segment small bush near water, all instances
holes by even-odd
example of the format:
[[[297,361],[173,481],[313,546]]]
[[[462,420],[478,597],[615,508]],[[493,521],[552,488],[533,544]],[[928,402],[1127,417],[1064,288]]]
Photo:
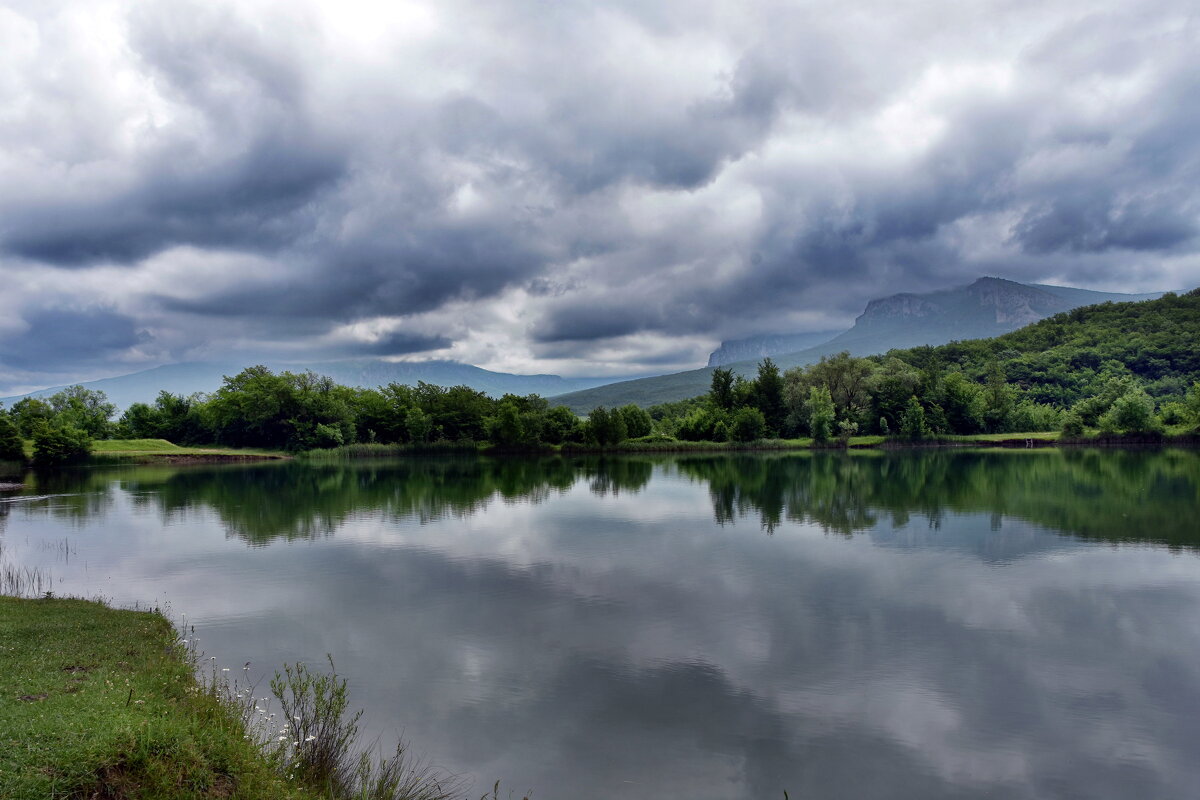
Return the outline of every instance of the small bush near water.
[[[209,692],[241,717],[249,738],[256,742],[279,773],[290,782],[309,787],[330,800],[453,800],[467,797],[468,785],[461,777],[445,773],[421,758],[413,756],[407,742],[400,739],[391,755],[382,755],[359,746],[359,721],[363,712],[348,713],[349,703],[345,679],[338,675],[330,656],[330,673],[317,672],[302,663],[287,665],[270,682],[271,693],[279,704],[279,713],[270,712],[268,698],[256,698],[253,686],[231,683],[213,666],[207,682]],[[499,800],[499,782],[479,800]]]
[[[327,674],[313,672],[303,664],[287,665],[271,682],[272,693],[279,702],[286,732],[279,736],[277,753],[284,771],[340,800],[447,800],[462,796],[465,788],[461,779],[443,774],[421,759],[412,757],[404,740],[398,743],[393,754],[385,757],[358,751],[359,723],[362,711],[347,715],[348,702],[345,679],[338,675],[330,657],[331,672]]]

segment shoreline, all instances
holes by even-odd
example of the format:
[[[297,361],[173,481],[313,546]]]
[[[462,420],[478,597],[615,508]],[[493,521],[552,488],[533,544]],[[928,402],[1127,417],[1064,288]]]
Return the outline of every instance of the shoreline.
[[[172,800],[205,797],[239,797],[248,800],[315,800],[320,794],[301,784],[284,780],[266,754],[249,739],[244,723],[198,677],[192,659],[169,620],[159,611],[119,609],[93,599],[0,597],[0,631],[12,646],[0,649],[0,692],[5,711],[0,722],[0,741],[23,743],[0,760],[0,796],[21,800],[49,797],[113,797],[151,796]]]

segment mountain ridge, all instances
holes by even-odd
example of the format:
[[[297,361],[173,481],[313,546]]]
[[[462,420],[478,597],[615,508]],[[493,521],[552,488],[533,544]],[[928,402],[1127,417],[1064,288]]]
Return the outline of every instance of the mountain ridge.
[[[858,357],[898,349],[999,336],[1058,313],[1080,307],[1113,301],[1126,302],[1160,298],[1165,292],[1123,294],[1041,284],[1023,284],[1003,278],[984,276],[969,284],[925,293],[900,293],[871,300],[848,330],[819,345],[791,353],[772,354],[780,369],[803,366],[845,350]],[[607,384],[552,397],[579,414],[601,405],[609,407],[632,403],[643,406],[686,399],[708,391],[713,366],[683,372]],[[756,374],[758,358],[723,365],[748,378]]]
[[[135,402],[152,402],[161,390],[186,396],[199,392],[211,393],[221,386],[223,376],[236,374],[254,363],[261,363],[276,372],[287,370],[298,372],[311,370],[348,386],[373,387],[393,382],[415,385],[419,381],[446,386],[466,385],[494,396],[510,393],[551,395],[594,387],[615,379],[602,377],[567,378],[549,374],[524,375],[496,372],[454,361],[391,362],[378,359],[351,359],[336,361],[288,362],[267,360],[256,362],[205,361],[168,364],[113,377],[79,382],[84,387],[105,392],[111,402],[123,409]],[[25,397],[46,397],[62,389],[66,385],[49,387],[0,399],[0,403],[9,405]]]

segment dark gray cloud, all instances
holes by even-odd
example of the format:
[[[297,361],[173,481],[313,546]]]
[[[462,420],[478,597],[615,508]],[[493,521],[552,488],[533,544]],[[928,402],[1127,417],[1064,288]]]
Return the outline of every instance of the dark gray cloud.
[[[65,340],[39,364],[4,362],[0,382],[32,384],[70,363],[115,370],[139,346],[142,358],[169,360],[186,351],[318,346],[374,323],[451,357],[509,371],[589,373],[698,365],[716,340],[779,330],[829,329],[848,322],[872,296],[965,283],[983,274],[1128,291],[1183,288],[1200,282],[1200,34],[1185,2],[1032,5],[998,0],[981,7],[755,3],[545,4],[511,0],[481,8],[456,1],[377,8],[308,0],[281,14],[271,4],[148,0],[138,3],[14,4],[0,15],[0,101],[9,112],[0,134],[0,266],[7,281],[1,311],[16,320],[28,308],[108,307],[155,337],[83,358],[90,345]],[[20,326],[0,327],[0,348],[19,349]]]
[[[50,308],[34,310],[23,317],[24,330],[0,339],[0,362],[20,370],[39,371],[50,365],[63,369],[85,367],[91,360],[104,360],[148,341],[150,337],[146,331],[139,329],[136,319],[104,309],[83,309]]]

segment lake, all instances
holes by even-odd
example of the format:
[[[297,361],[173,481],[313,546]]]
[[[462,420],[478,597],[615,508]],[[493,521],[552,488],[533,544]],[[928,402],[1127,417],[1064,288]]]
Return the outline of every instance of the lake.
[[[166,605],[221,665],[262,678],[287,662],[335,660],[368,732],[387,746],[401,733],[438,765],[474,778],[477,797],[498,778],[504,790],[539,798],[794,798],[1180,798],[1200,795],[1200,454],[1195,451],[934,451],[529,459],[427,459],[349,464],[97,468],[48,477],[0,497],[0,538],[8,561],[50,571],[55,594],[100,595],[119,605]]]

